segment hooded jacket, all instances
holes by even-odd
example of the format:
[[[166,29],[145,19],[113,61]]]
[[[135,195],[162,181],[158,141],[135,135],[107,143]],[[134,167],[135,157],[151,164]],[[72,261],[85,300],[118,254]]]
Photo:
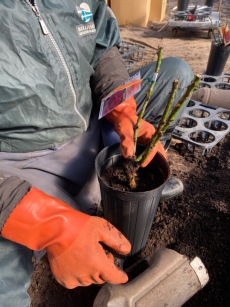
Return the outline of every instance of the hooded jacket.
[[[119,28],[115,17],[107,7],[104,0],[70,0],[66,1],[54,0],[39,0],[35,1],[23,0],[9,0],[0,2],[0,107],[0,151],[9,152],[27,152],[54,148],[76,137],[87,129],[93,105],[99,103],[100,99],[128,79],[128,74],[123,63],[117,47],[120,43]]]

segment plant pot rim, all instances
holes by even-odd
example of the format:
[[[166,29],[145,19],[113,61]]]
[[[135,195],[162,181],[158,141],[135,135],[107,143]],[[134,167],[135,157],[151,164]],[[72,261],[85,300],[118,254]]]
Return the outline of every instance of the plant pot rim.
[[[164,181],[158,186],[152,189],[144,191],[121,191],[112,187],[106,183],[103,179],[101,175],[101,169],[99,170],[97,170],[97,165],[96,168],[98,176],[103,183],[106,188],[112,190],[110,191],[122,193],[126,195],[138,194],[139,195],[144,195],[161,187],[162,186],[163,186],[170,176],[171,172],[167,159],[160,153],[158,151],[157,153],[153,159],[152,162],[156,158],[160,159],[165,162],[165,165],[167,165],[168,174],[167,175],[164,179]],[[117,143],[106,147],[102,149],[98,155],[102,152],[107,150],[110,148],[116,148],[120,150],[120,143]],[[113,156],[114,157],[122,156],[122,153],[120,152],[116,153],[114,153]],[[104,164],[112,157],[108,157],[108,158],[104,160]],[[144,145],[139,145],[142,146]]]
[[[211,46],[215,46],[216,48],[225,49],[230,49],[230,44],[228,45],[217,45],[219,44],[214,41],[212,41],[211,44]]]

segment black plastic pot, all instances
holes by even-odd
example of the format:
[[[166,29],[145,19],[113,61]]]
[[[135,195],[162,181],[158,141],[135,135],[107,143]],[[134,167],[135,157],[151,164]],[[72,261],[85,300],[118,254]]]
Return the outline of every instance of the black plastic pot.
[[[165,158],[161,154],[157,154],[151,163],[151,166],[158,175],[160,179],[159,186],[150,191],[140,192],[128,192],[116,190],[107,185],[103,180],[101,175],[104,169],[112,165],[115,166],[122,156],[119,147],[119,143],[105,148],[99,153],[96,159],[96,170],[99,180],[102,199],[103,217],[115,226],[125,235],[132,245],[132,249],[129,256],[133,255],[139,252],[146,244],[160,199],[163,188],[169,176],[170,171],[169,166]]]
[[[177,3],[177,11],[186,11],[188,7],[189,3],[189,0],[178,0]]]
[[[205,0],[204,6],[205,5],[209,7],[212,7],[214,4],[214,0]]]
[[[213,43],[212,42],[210,51],[207,65],[206,72],[207,75],[216,76],[217,76],[221,75],[224,70],[224,68],[228,59],[230,51],[230,46],[219,46]]]

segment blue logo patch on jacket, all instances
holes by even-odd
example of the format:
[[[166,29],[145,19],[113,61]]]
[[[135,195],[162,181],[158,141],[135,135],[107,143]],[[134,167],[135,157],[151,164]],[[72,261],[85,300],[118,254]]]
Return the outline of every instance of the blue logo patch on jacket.
[[[91,12],[90,8],[87,3],[82,3],[81,2],[80,7],[76,7],[77,9],[77,11],[79,15],[83,21],[84,22],[86,23],[90,21],[90,20],[93,16],[92,12]]]
[[[82,37],[94,34],[96,33],[96,30],[95,25],[92,19],[93,15],[88,4],[86,3],[82,3],[81,2],[80,7],[76,7],[78,14],[81,18],[84,24],[79,25],[76,27],[79,37]],[[85,24],[86,23],[88,24]]]

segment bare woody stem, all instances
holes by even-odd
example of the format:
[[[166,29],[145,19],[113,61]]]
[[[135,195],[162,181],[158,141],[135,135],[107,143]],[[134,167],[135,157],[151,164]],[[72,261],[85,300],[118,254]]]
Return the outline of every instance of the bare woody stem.
[[[161,127],[162,125],[166,125],[168,117],[169,117],[170,111],[171,111],[173,102],[175,98],[175,96],[179,87],[179,81],[177,78],[175,81],[174,79],[172,86],[172,90],[171,90],[167,104],[160,121],[158,126]]]
[[[197,88],[201,78],[201,75],[195,75],[193,80],[187,88],[183,95],[175,105],[172,110],[169,116],[166,119],[167,113],[168,112],[169,114],[170,107],[168,107],[168,104],[172,104],[172,102],[178,87],[177,82],[174,81],[170,98],[166,107],[166,116],[164,111],[163,118],[164,116],[163,120],[161,120],[159,125],[156,131],[152,137],[150,142],[144,151],[136,158],[136,162],[137,162],[141,165],[146,159],[150,153],[151,151],[159,140],[161,136],[163,136],[166,131],[171,123],[174,121],[181,108],[183,107],[184,103],[188,100],[195,88]]]
[[[163,49],[164,48],[160,47],[157,54],[158,54],[158,56],[154,74],[152,79],[151,81],[151,85],[148,90],[145,97],[141,111],[138,117],[138,119],[134,129],[134,157],[136,153],[137,142],[139,129],[140,129],[140,123],[143,117],[147,106],[150,100],[151,95],[152,95],[155,85],[162,61]]]
[[[145,152],[144,150],[136,159],[137,162],[143,163],[152,149],[163,134],[162,130],[164,129],[167,124],[167,123],[169,116],[170,111],[177,91],[179,86],[179,80],[174,80],[172,85],[172,89],[170,93],[168,101],[163,114],[160,121],[157,129],[151,139],[151,140],[148,147],[147,145]]]
[[[171,109],[172,104],[174,100],[176,92],[179,86],[179,80],[175,80],[173,83],[172,90],[170,94],[169,99],[163,114],[159,124],[159,126],[167,124],[166,123],[166,121],[168,117],[169,113]],[[130,186],[132,190],[136,189],[136,172],[133,173],[128,175],[129,181]],[[136,166],[137,170],[139,168],[141,164],[137,163]]]

